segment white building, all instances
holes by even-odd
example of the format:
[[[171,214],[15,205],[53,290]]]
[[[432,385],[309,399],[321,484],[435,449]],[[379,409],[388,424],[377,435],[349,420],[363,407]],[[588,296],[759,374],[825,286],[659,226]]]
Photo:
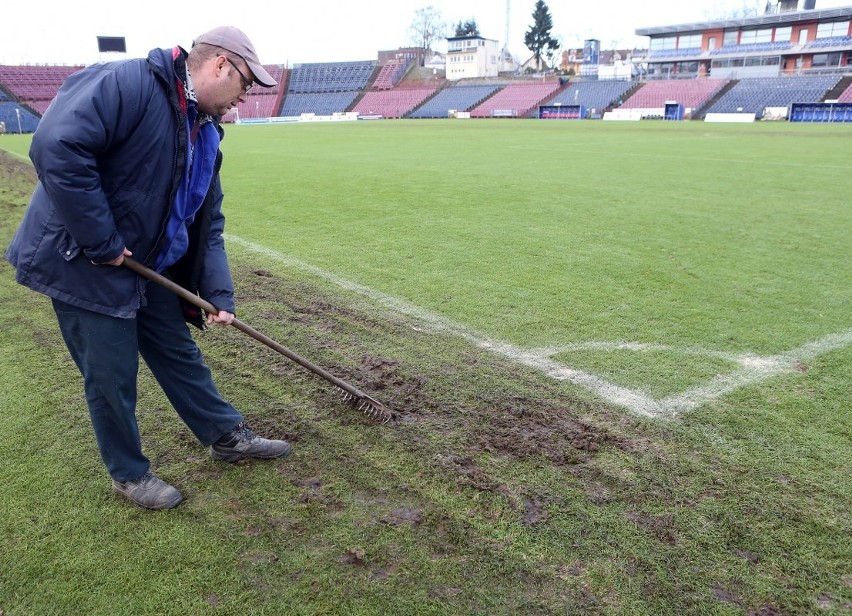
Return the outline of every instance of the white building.
[[[497,77],[500,64],[500,52],[497,41],[476,36],[466,36],[462,37],[447,37],[448,49],[446,57],[446,78],[451,81],[467,78]]]

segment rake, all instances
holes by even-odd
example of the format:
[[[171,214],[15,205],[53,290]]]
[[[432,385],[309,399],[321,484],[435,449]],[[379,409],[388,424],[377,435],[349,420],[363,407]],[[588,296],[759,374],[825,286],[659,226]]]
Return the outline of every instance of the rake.
[[[352,385],[335,376],[285,347],[257,330],[235,318],[230,324],[251,337],[281,354],[334,385],[340,392],[344,401],[373,418],[387,422],[394,416],[393,411],[384,405]],[[142,276],[162,286],[171,291],[181,298],[208,313],[217,314],[218,310],[210,303],[170,280],[129,257],[125,257],[123,262],[125,266]]]

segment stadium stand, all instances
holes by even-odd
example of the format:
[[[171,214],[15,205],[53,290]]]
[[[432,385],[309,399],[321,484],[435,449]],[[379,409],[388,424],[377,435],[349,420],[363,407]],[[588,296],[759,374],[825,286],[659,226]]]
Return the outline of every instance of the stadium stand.
[[[43,114],[66,78],[81,69],[81,66],[18,66],[0,65],[0,84],[8,90],[17,101],[33,110],[39,115]]]
[[[590,110],[594,109],[598,111],[604,110],[613,106],[634,86],[634,82],[628,81],[605,80],[605,81],[572,82],[567,89],[560,92],[546,104],[581,105]]]
[[[644,109],[663,108],[666,102],[674,101],[681,104],[686,108],[698,109],[711,99],[717,92],[727,84],[729,80],[717,79],[692,79],[690,80],[673,80],[648,82],[640,88],[623,103],[622,107],[626,109]]]
[[[7,133],[30,133],[34,132],[38,125],[39,117],[31,111],[12,101],[0,99],[0,119]]]
[[[358,91],[350,91],[346,92],[312,93],[305,93],[287,94],[280,115],[284,117],[291,117],[311,113],[318,115],[331,115],[344,112],[352,105],[359,93]]]
[[[447,118],[450,111],[467,111],[481,103],[503,86],[497,85],[465,85],[459,84],[442,89],[436,96],[408,115],[409,118]]]
[[[312,63],[294,66],[291,70],[287,93],[350,92],[364,90],[375,67],[374,61],[358,61],[356,62]]]
[[[357,62],[315,63],[297,65],[290,70],[287,87],[287,92],[280,112],[280,116],[291,117],[311,113],[318,115],[330,115],[347,111],[361,92],[366,89],[369,80],[375,70],[375,63],[371,61],[359,61]]]
[[[852,102],[852,84],[850,84],[842,93],[838,98],[838,102]]]
[[[727,45],[710,51],[710,55],[717,55],[736,54],[772,51],[779,51],[791,48],[791,43],[787,40],[782,42],[751,43],[736,45]]]
[[[840,36],[838,37],[819,38],[809,42],[804,46],[807,48],[815,48],[838,47],[852,45],[852,36]]]
[[[836,75],[812,75],[810,76],[789,76],[743,79],[736,84],[708,109],[708,113],[754,113],[761,117],[766,107],[787,107],[794,102],[815,102],[822,101],[826,93],[839,82],[840,77]]]
[[[525,116],[535,109],[539,103],[555,93],[560,87],[559,82],[543,83],[522,82],[509,84],[482,103],[471,110],[471,117],[520,117]]]
[[[654,58],[670,58],[683,57],[701,55],[703,50],[699,47],[693,47],[689,48],[660,50],[651,51],[649,55]]]
[[[436,88],[419,88],[407,89],[397,88],[392,90],[376,91],[368,91],[357,103],[352,110],[366,116],[378,116],[386,118],[399,118],[403,117],[429,97],[435,93]]]
[[[397,85],[413,62],[414,58],[393,58],[383,65],[376,79],[373,83],[372,88],[376,90],[386,90],[391,89]]]

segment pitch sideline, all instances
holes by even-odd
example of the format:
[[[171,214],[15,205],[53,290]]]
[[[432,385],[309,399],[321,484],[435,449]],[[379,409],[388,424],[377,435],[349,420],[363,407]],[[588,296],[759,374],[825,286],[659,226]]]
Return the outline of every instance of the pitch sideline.
[[[366,297],[399,314],[417,319],[432,331],[451,334],[463,338],[478,347],[539,371],[557,380],[570,382],[589,390],[608,402],[625,408],[638,415],[654,418],[672,418],[738,389],[796,369],[800,362],[811,359],[826,352],[852,345],[852,328],[835,334],[831,334],[785,353],[764,357],[748,354],[741,355],[697,349],[672,349],[663,345],[653,345],[624,342],[611,343],[594,342],[555,348],[526,350],[506,342],[496,341],[477,331],[423,309],[406,301],[359,284],[295,258],[231,234],[225,234],[225,239],[286,266],[310,273],[346,290]],[[741,364],[739,368],[729,373],[717,375],[707,383],[661,399],[655,399],[644,392],[619,386],[593,374],[569,367],[552,359],[552,355],[574,348],[580,349],[649,351],[654,350],[674,350],[681,353],[714,356]]]

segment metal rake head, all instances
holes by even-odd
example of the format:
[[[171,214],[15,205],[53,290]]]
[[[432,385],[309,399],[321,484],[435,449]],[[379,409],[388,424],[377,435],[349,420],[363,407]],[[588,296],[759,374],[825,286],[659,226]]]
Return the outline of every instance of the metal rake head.
[[[338,389],[344,401],[374,419],[380,420],[382,423],[386,423],[392,419],[394,415],[393,411],[368,395],[362,393],[358,395],[338,387]]]

